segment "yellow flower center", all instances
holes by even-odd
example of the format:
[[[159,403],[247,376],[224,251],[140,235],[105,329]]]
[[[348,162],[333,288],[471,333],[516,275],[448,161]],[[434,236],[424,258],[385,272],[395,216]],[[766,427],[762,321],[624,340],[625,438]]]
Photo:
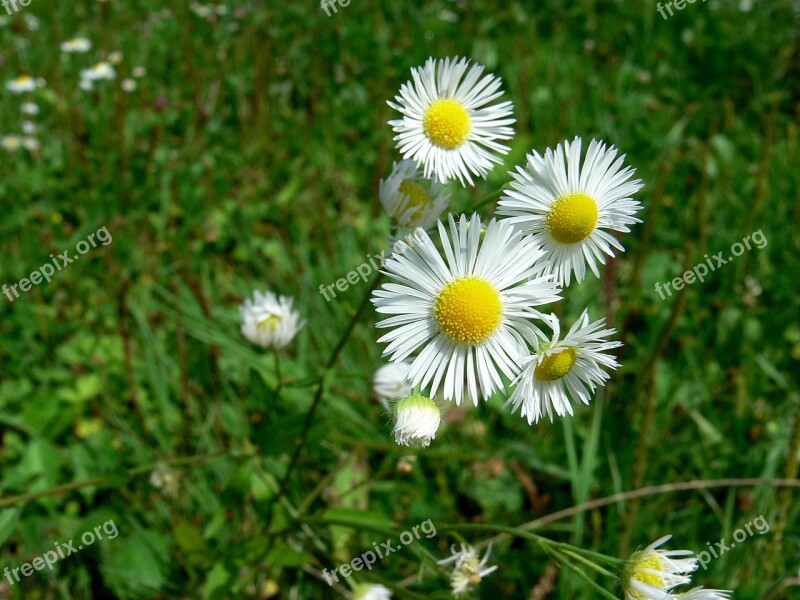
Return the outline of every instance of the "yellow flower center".
[[[569,373],[576,361],[576,350],[572,347],[566,347],[560,352],[548,355],[544,359],[535,369],[534,375],[538,380],[547,381],[554,381],[560,379]]]
[[[273,315],[261,321],[257,325],[257,329],[261,330],[268,329],[273,333],[282,320],[280,316]]]
[[[411,221],[419,218],[424,208],[430,202],[430,196],[428,192],[422,185],[411,179],[406,179],[399,185],[399,191],[408,198],[408,202],[402,206],[404,212],[413,207],[417,208],[410,217]],[[399,217],[402,215],[393,215]]]
[[[485,280],[471,276],[467,276],[449,283],[439,294],[434,303],[434,312],[437,324],[442,332],[452,340],[459,343],[472,345],[480,343],[489,338],[500,325],[502,314],[502,305],[498,291]]]
[[[426,135],[434,144],[447,149],[454,149],[460,146],[466,141],[471,129],[470,117],[466,109],[457,101],[450,99],[440,99],[433,102],[428,108],[423,117],[423,127]]]
[[[584,194],[578,193],[560,198],[554,203],[546,217],[546,227],[553,238],[563,244],[572,244],[582,241],[590,235],[596,226],[599,214],[596,202],[590,197]]]
[[[662,571],[664,566],[660,558],[656,555],[651,555],[642,558],[637,561],[631,574],[631,578],[651,586],[657,589],[663,588],[664,582],[660,576],[652,572],[644,571],[644,569],[648,569]],[[638,600],[646,600],[648,596],[632,588],[627,591]]]
[[[31,77],[27,75],[21,75],[14,81],[19,84],[25,84],[31,81]]]

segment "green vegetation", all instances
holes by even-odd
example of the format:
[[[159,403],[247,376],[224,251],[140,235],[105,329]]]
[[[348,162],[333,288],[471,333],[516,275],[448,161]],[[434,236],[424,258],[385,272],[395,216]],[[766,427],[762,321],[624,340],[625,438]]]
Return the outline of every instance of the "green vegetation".
[[[0,295],[0,568],[14,568],[112,519],[120,532],[12,585],[0,578],[1,598],[331,598],[339,595],[319,575],[430,518],[438,530],[350,579],[387,584],[398,598],[450,598],[448,578],[430,564],[463,540],[476,545],[501,532],[488,563],[500,566],[472,595],[476,598],[598,598],[597,584],[622,598],[620,586],[564,544],[619,558],[671,532],[670,547],[700,552],[762,514],[771,528],[748,538],[695,574],[695,584],[734,590],[736,600],[797,598],[800,557],[799,492],[776,485],[719,485],[652,493],[564,516],[525,533],[517,526],[588,501],[647,486],[728,478],[797,479],[800,460],[800,301],[796,289],[800,267],[800,71],[800,21],[789,2],[699,1],[664,21],[652,2],[640,0],[375,2],[355,0],[328,17],[315,2],[254,2],[205,11],[184,2],[32,2],[12,16],[0,9],[0,66],[4,82],[26,73],[47,82],[30,94],[0,90],[0,136],[22,135],[23,120],[35,121],[39,150],[0,148],[0,283],[13,285],[104,226],[112,237],[12,302]],[[395,445],[387,414],[371,393],[371,377],[383,362],[367,283],[359,282],[328,303],[318,291],[388,247],[390,224],[377,198],[378,183],[397,159],[386,102],[428,57],[467,56],[500,76],[518,122],[506,161],[473,189],[454,185],[454,213],[478,208],[488,218],[513,165],[566,139],[600,137],[620,148],[643,182],[641,223],[623,238],[626,251],[597,277],[573,286],[554,310],[569,324],[589,305],[594,319],[605,314],[625,345],[610,383],[573,417],[532,425],[503,407],[503,397],[451,411],[431,447],[419,451]],[[286,351],[265,353],[242,338],[238,306],[255,288],[292,296],[307,323]],[[654,288],[758,230],[769,240],[663,301]],[[80,73],[114,50],[121,52],[116,78],[80,90]],[[60,43],[78,35],[92,41],[88,53],[62,53]],[[39,105],[35,118],[19,112],[25,100]],[[564,558],[586,575],[552,566]],[[300,438],[296,468],[288,469]]]

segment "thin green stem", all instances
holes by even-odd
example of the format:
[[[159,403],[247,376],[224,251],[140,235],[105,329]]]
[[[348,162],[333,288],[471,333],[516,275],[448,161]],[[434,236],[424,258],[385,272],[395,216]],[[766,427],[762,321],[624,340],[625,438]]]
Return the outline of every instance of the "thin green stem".
[[[357,310],[339,340],[326,364],[323,374],[319,378],[315,395],[306,417],[301,434],[290,459],[289,464],[280,484],[278,493],[273,502],[279,501],[286,493],[291,476],[299,461],[300,456],[318,408],[324,393],[325,385],[329,373],[336,362],[340,353],[350,336],[356,324],[367,307],[371,293],[381,281],[382,275],[378,274],[374,279]]]

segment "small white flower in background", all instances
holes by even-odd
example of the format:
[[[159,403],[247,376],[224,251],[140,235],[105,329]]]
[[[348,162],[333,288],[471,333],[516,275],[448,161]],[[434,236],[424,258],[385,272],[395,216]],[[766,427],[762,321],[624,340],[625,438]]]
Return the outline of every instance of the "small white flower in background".
[[[12,152],[18,150],[22,144],[22,141],[20,137],[15,135],[7,135],[0,138],[0,144],[4,149]]]
[[[26,120],[22,124],[22,128],[23,132],[27,135],[33,135],[36,131],[36,125],[31,121]]]
[[[132,69],[132,73],[133,77],[137,78],[141,78],[145,76],[147,72],[146,71],[145,67],[141,66],[136,66]]]
[[[40,144],[38,140],[34,137],[25,137],[22,142],[23,146],[30,151],[36,151],[40,148]]]
[[[108,61],[115,65],[121,64],[123,58],[123,54],[119,51],[112,51],[108,56]]]
[[[666,600],[729,600],[733,592],[728,590],[705,589],[701,587],[697,587],[685,593],[673,594],[667,596]]]
[[[590,143],[582,164],[581,148],[582,140],[577,136],[573,141],[558,145],[555,151],[548,147],[543,158],[536,150],[527,156],[527,164],[511,174],[515,181],[499,200],[497,214],[507,216],[513,224],[532,236],[544,249],[560,282],[569,286],[573,272],[578,284],[585,278],[587,264],[595,276],[599,276],[597,262],[605,265],[606,255],[614,257],[614,249],[624,253],[624,249],[612,232],[630,232],[629,225],[641,222],[635,215],[643,206],[631,197],[643,187],[640,179],[630,180],[636,170],[630,167],[623,168],[625,155],[619,156],[617,148],[593,139]]]
[[[81,89],[85,91],[91,91],[94,89],[94,85],[92,81],[87,79],[81,79],[79,83],[80,90]]]
[[[391,600],[392,594],[390,590],[384,586],[379,584],[363,584],[355,586],[353,591],[352,600]]]
[[[243,335],[251,342],[263,348],[270,348],[281,349],[289,344],[304,324],[298,312],[292,309],[293,299],[282,296],[278,296],[271,292],[263,293],[255,290],[253,300],[248,299],[239,307],[243,322],[241,329]]]
[[[604,329],[605,318],[589,323],[587,308],[561,341],[558,317],[551,315],[546,318],[553,330],[552,340],[548,340],[540,331],[534,341],[536,351],[530,356],[522,360],[524,367],[514,382],[517,386],[505,405],[512,404],[512,413],[521,407],[521,416],[526,417],[529,423],[538,422],[545,414],[553,421],[553,412],[560,416],[574,413],[570,399],[588,405],[592,394],[598,385],[602,386],[610,377],[600,366],[615,370],[619,365],[614,358],[603,352],[623,345],[617,341],[607,341],[606,338],[614,334],[615,329]]]
[[[399,400],[395,405],[394,410],[395,425],[393,431],[396,443],[401,445],[426,448],[435,437],[441,423],[441,412],[435,401],[431,399],[417,394]]]
[[[380,200],[388,214],[400,225],[404,227],[429,229],[448,206],[450,202],[450,195],[440,183],[431,181],[423,177],[419,168],[413,160],[405,160],[394,164],[388,179],[380,181],[379,192]]]
[[[165,496],[174,498],[177,497],[179,490],[179,477],[177,472],[165,465],[160,465],[150,473],[149,481],[152,486],[162,492]]]
[[[388,101],[389,106],[402,113],[403,118],[389,121],[396,135],[395,139],[401,155],[424,165],[424,176],[437,178],[442,183],[457,177],[463,186],[466,182],[473,186],[473,176],[485,177],[495,164],[503,162],[498,155],[507,153],[510,149],[497,141],[511,139],[513,135],[512,103],[508,101],[494,103],[502,94],[500,79],[490,74],[482,77],[484,67],[456,57],[442,60],[428,59],[423,67],[412,68],[412,79],[403,85],[393,101]]]
[[[39,113],[39,109],[38,105],[32,102],[26,102],[21,105],[20,109],[23,114],[35,116]]]
[[[61,51],[67,53],[85,53],[91,49],[91,42],[85,38],[73,38],[62,43],[60,47]]]
[[[14,93],[19,94],[36,90],[37,86],[36,80],[28,75],[21,75],[15,79],[11,80],[6,83],[6,89]]]
[[[215,6],[215,11],[217,15],[221,16],[226,15],[228,11],[227,6],[223,4],[220,4]]]
[[[202,18],[207,19],[214,14],[214,5],[208,5],[202,4],[195,2],[190,3],[190,10],[196,15]]]
[[[106,61],[99,62],[89,69],[82,70],[80,75],[82,80],[87,81],[112,80],[116,78],[116,73],[111,64]]]
[[[452,556],[437,563],[443,565],[455,562],[454,570],[451,576],[451,586],[454,596],[464,595],[479,585],[482,579],[496,570],[497,566],[486,567],[491,551],[490,545],[483,558],[479,560],[476,551],[472,546],[461,544],[460,550],[456,550],[455,546],[451,547]]]
[[[690,583],[691,579],[685,575],[697,570],[698,560],[692,556],[692,552],[688,550],[660,550],[656,549],[671,538],[671,535],[666,535],[654,542],[643,550],[632,554],[627,562],[623,582],[626,600],[666,600],[670,591],[677,586]]]
[[[390,411],[390,402],[404,398],[410,395],[412,391],[412,387],[407,378],[408,371],[411,365],[410,362],[405,361],[398,363],[389,363],[379,368],[375,373],[373,377],[373,390],[377,398],[386,409]]]
[[[137,84],[135,80],[129,78],[125,78],[121,83],[121,89],[126,92],[131,92],[137,90]]]

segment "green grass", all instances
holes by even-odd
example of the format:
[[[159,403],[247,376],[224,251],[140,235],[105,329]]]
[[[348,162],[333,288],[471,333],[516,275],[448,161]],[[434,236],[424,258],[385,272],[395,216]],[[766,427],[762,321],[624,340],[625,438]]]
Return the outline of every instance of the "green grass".
[[[114,238],[12,303],[0,298],[0,567],[15,567],[113,518],[120,536],[101,541],[12,587],[0,578],[0,598],[327,598],[336,595],[316,575],[429,518],[440,530],[380,562],[359,580],[385,582],[401,598],[448,598],[448,581],[420,562],[446,556],[459,535],[475,545],[491,537],[490,532],[445,530],[470,523],[510,528],[583,502],[648,485],[738,477],[797,478],[800,434],[798,294],[800,193],[798,138],[798,20],[788,1],[757,3],[746,13],[734,2],[694,3],[664,22],[651,1],[505,2],[353,2],[328,18],[315,2],[233,4],[214,23],[196,16],[184,2],[33,2],[0,27],[0,70],[4,81],[26,72],[47,79],[35,95],[40,152],[0,150],[0,282],[12,285],[104,225]],[[371,306],[361,315],[331,369],[324,368],[370,286],[360,282],[328,303],[318,291],[386,248],[390,225],[377,199],[377,184],[397,159],[387,102],[427,56],[468,56],[501,76],[518,120],[506,163],[474,188],[455,187],[454,212],[467,211],[510,180],[507,174],[526,154],[576,136],[603,138],[619,147],[642,180],[643,223],[624,237],[625,252],[597,278],[570,287],[555,311],[569,324],[588,306],[594,319],[605,314],[624,342],[620,368],[591,404],[571,418],[531,426],[502,407],[504,398],[455,412],[425,452],[395,446],[388,417],[371,394],[371,375],[382,362]],[[737,600],[797,598],[800,539],[796,493],[767,485],[658,493],[577,514],[534,531],[546,538],[620,558],[670,532],[671,546],[700,552],[762,513],[770,526],[696,574],[695,583],[735,591]],[[281,382],[273,354],[260,352],[241,338],[238,306],[255,287],[293,296],[308,323],[280,360]],[[500,565],[473,597],[529,598],[553,561],[538,541],[521,536],[495,544],[491,563]],[[769,241],[663,301],[653,288],[760,229]],[[78,90],[79,72],[115,49],[123,53],[117,81],[99,82],[94,93]],[[562,569],[546,598],[597,598],[600,593],[576,574]],[[325,385],[304,446],[280,500],[277,494],[321,378]],[[0,91],[0,136],[21,132],[20,97]],[[59,43],[80,33],[94,43],[88,54],[62,54]],[[139,64],[148,70],[131,94],[118,85]],[[615,581],[592,572],[590,578],[620,597]],[[41,23],[33,32],[24,21],[33,14]],[[153,470],[171,483],[152,485]],[[490,217],[494,201],[479,210]]]

